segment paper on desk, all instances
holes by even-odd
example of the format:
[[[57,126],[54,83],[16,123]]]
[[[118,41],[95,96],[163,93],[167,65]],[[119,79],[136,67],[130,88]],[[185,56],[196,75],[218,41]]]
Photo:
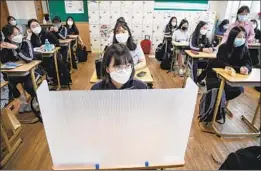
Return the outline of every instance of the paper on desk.
[[[163,165],[184,164],[184,157],[189,135],[196,102],[197,93],[198,89],[191,79],[188,79],[186,89],[153,89],[149,90],[95,91],[49,91],[46,81],[38,88],[37,93],[44,124],[46,134],[54,166],[55,168],[69,166],[82,167],[93,163],[93,169],[95,163],[100,164],[100,168],[143,167],[145,161],[149,161],[150,165]]]

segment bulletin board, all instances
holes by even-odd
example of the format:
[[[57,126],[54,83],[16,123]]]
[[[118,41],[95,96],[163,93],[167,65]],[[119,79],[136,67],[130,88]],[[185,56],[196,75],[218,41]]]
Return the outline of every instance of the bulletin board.
[[[167,10],[184,11],[207,11],[208,9],[208,0],[173,0],[155,0],[154,3],[154,10]]]
[[[65,0],[49,0],[48,3],[49,3],[50,17],[53,18],[55,16],[60,16],[62,21],[66,21],[67,17],[71,16],[72,17],[73,17],[76,22],[88,22],[88,11],[87,0],[81,0],[83,1],[83,5],[84,7],[83,12],[79,13],[66,13],[65,2]]]

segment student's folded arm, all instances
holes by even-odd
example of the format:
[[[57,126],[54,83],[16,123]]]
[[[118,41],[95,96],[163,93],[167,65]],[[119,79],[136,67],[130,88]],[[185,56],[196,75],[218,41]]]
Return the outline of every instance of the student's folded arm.
[[[196,47],[195,39],[194,39],[192,35],[190,39],[190,43],[189,46],[190,44],[190,49],[193,50],[197,51],[201,51],[204,49],[202,48]]]
[[[47,38],[52,45],[53,43],[55,47],[60,47],[60,45],[59,41],[55,35],[51,32],[47,35]]]
[[[17,49],[17,57],[22,60],[28,63],[28,62],[32,61],[34,57],[33,48],[31,42],[28,40],[24,40],[23,44],[22,45],[21,49]]]
[[[65,27],[64,26],[58,34],[60,38],[64,40],[65,39],[67,38],[68,33],[67,32],[67,28]]]

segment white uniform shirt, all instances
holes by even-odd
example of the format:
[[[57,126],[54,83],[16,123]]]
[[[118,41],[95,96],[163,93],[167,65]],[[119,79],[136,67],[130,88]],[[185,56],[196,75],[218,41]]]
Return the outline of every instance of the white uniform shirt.
[[[139,60],[141,60],[145,59],[145,56],[143,51],[140,45],[141,44],[137,44],[137,46],[135,50],[131,51],[130,50],[130,54],[131,54],[133,59],[134,65],[138,64]]]
[[[175,41],[183,42],[181,41],[185,42],[184,41],[188,42],[189,40],[189,36],[188,31],[184,31],[186,32],[180,30],[181,29],[176,30],[173,34],[172,40]]]

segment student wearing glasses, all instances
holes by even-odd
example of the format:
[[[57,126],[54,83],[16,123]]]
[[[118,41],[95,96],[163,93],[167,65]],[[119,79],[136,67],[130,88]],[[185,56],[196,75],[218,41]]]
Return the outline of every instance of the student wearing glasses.
[[[139,80],[134,79],[134,72],[135,74],[133,59],[128,48],[124,44],[116,43],[107,48],[104,54],[102,65],[103,63],[102,70],[103,79],[102,81],[97,83],[92,86],[91,90],[112,90],[133,89],[147,89],[147,85],[141,81]]]

